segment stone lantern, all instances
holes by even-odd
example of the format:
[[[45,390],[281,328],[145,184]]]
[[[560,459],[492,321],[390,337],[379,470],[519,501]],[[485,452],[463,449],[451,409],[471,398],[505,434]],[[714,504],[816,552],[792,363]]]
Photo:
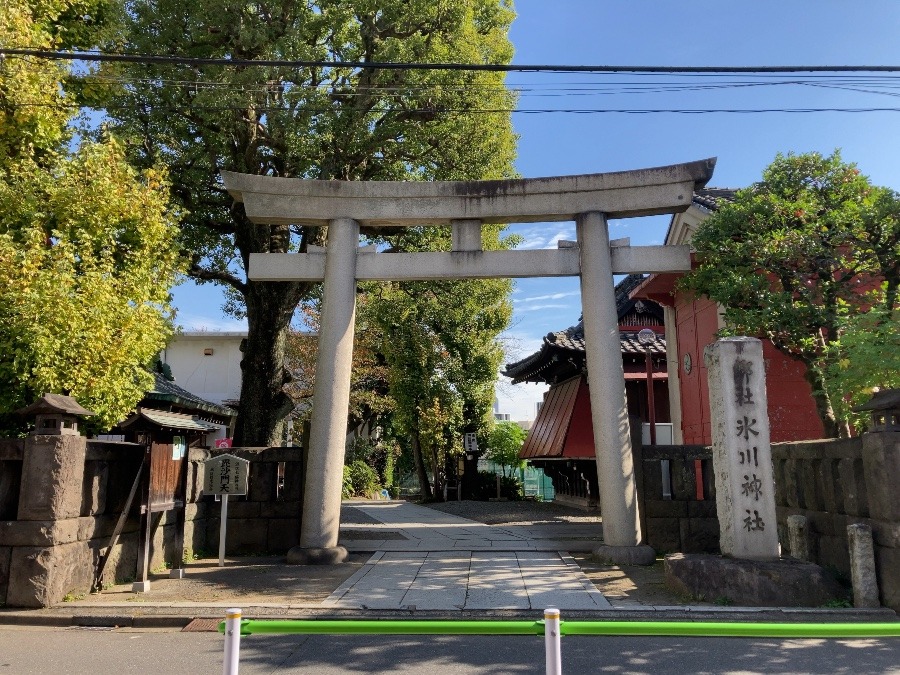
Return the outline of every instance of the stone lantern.
[[[34,403],[15,412],[21,415],[36,415],[35,426],[30,435],[80,435],[78,428],[78,417],[91,416],[97,414],[82,407],[74,398],[65,395],[46,393]]]
[[[883,432],[887,431],[900,432],[900,389],[887,389],[875,393],[870,401],[853,409],[856,412],[870,411],[872,423],[869,432]]]

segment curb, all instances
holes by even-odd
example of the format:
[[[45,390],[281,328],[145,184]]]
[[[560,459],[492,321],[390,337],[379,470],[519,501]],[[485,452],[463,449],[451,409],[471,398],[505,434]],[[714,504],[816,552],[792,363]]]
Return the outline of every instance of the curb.
[[[801,623],[887,623],[900,621],[900,617],[890,608],[863,609],[797,608],[763,608],[743,607],[715,608],[694,606],[670,607],[621,607],[599,610],[570,610],[563,612],[562,620],[631,621],[690,621]],[[182,608],[166,607],[158,614],[121,614],[110,608],[98,607],[95,613],[56,612],[44,610],[0,610],[0,626],[143,628],[183,628],[196,618],[224,618],[225,608],[220,606],[203,607],[193,606]],[[420,620],[504,619],[509,620],[541,619],[542,613],[536,610],[461,611],[395,610],[370,610],[250,606],[244,608],[244,617],[258,619],[359,619],[376,620],[413,618]]]

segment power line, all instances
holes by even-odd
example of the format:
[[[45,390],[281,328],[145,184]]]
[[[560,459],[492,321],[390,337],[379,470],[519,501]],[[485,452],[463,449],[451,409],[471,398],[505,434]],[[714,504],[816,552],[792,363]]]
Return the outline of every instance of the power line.
[[[51,60],[75,60],[93,62],[123,62],[149,64],[187,65],[192,66],[211,65],[249,67],[342,68],[380,70],[445,70],[502,72],[603,73],[652,73],[656,74],[745,73],[749,74],[815,72],[823,73],[872,72],[900,72],[900,66],[658,66],[568,65],[469,64],[459,63],[406,63],[349,61],[343,62],[312,60],[203,58],[182,56],[170,56],[139,54],[120,54],[91,51],[57,51],[21,48],[0,48],[0,55],[25,56]]]
[[[402,110],[387,108],[376,108],[369,110],[366,114],[388,114],[392,112],[439,114],[629,114],[683,114],[687,115],[704,114],[805,113],[816,113],[823,112],[846,113],[899,112],[900,108],[890,107],[870,107],[848,108],[835,107],[779,108],[607,108],[453,108],[432,107],[434,108],[403,108]],[[155,107],[177,112],[185,110],[224,111],[241,112],[246,110],[248,106],[220,106],[191,104],[183,106],[162,105],[156,104]],[[53,107],[79,109],[90,106],[64,103],[13,103],[8,106],[14,108],[41,107]],[[295,112],[286,107],[282,108],[269,106],[252,106],[254,112],[260,114]],[[145,105],[110,104],[102,107],[109,110],[143,109]],[[322,108],[301,107],[304,112],[315,114],[334,112],[333,108]]]
[[[558,98],[667,93],[704,92],[779,86],[806,86],[896,97],[900,88],[900,78],[888,76],[871,76],[857,77],[837,75],[824,80],[821,76],[809,77],[787,77],[771,76],[767,79],[700,81],[680,79],[675,81],[612,82],[541,84],[492,84],[474,83],[462,85],[439,83],[392,84],[348,89],[334,82],[305,83],[279,80],[268,82],[240,83],[196,78],[190,79],[159,77],[112,76],[100,73],[90,73],[78,76],[81,81],[119,84],[129,87],[153,87],[177,85],[196,94],[207,91],[230,92],[255,95],[292,95],[329,91],[343,98],[368,97],[374,87],[381,98],[406,98],[419,94],[465,92],[474,90],[515,93],[524,98],[545,97]]]

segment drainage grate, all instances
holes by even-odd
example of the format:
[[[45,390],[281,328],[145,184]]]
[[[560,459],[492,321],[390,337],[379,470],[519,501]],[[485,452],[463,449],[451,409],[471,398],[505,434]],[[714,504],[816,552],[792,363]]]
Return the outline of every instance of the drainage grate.
[[[224,619],[196,618],[183,628],[181,632],[217,632],[219,624]]]

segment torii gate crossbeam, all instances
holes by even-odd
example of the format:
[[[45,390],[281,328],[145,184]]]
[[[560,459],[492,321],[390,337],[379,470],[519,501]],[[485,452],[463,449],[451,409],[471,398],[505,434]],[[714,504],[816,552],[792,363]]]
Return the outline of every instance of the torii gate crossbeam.
[[[357,280],[405,280],[545,276],[580,276],[587,365],[592,382],[604,384],[590,388],[604,543],[598,553],[613,561],[653,563],[654,551],[642,544],[612,274],[690,270],[689,247],[652,246],[631,248],[625,240],[609,242],[607,219],[682,212],[690,206],[694,190],[710,180],[715,158],[664,167],[612,173],[501,181],[423,182],[366,182],[301,180],[222,172],[225,185],[253,222],[328,226],[327,247],[299,254],[250,254],[249,279],[325,281],[300,544],[289,552],[288,561],[305,564],[341,562],[348,554],[338,543],[341,485],[349,399]],[[577,222],[577,242],[562,242],[558,250],[522,251],[482,251],[480,224],[567,221]],[[391,226],[452,225],[454,249],[450,252],[412,253],[377,253],[370,247],[359,248],[360,225]]]

